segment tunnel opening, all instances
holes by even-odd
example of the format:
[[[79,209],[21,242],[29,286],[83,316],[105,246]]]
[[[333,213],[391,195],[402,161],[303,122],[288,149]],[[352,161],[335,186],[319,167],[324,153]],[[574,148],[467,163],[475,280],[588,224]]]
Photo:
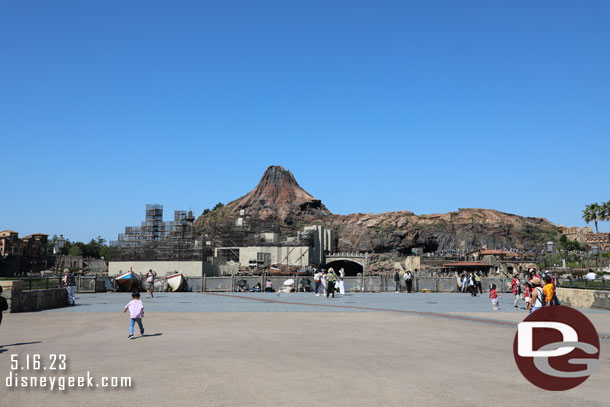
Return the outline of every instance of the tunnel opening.
[[[337,261],[328,262],[323,268],[327,269],[332,268],[337,272],[342,268],[344,268],[345,276],[357,276],[358,274],[363,272],[363,266],[353,261],[345,260],[335,260]]]

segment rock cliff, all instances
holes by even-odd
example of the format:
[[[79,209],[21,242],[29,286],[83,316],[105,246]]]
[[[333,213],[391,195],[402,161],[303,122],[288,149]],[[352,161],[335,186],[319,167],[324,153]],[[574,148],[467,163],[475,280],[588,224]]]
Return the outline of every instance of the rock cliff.
[[[542,218],[529,218],[488,209],[462,209],[444,214],[418,215],[408,211],[391,212],[378,214],[362,213],[346,215],[334,215],[317,199],[301,188],[290,171],[278,166],[271,166],[265,172],[258,185],[251,192],[221,208],[199,217],[196,222],[197,226],[205,231],[210,222],[232,222],[240,216],[274,223],[280,226],[283,234],[295,232],[303,225],[314,223],[323,224],[336,231],[338,251],[363,251],[380,254],[391,253],[404,256],[410,254],[413,248],[423,248],[426,252],[445,251],[479,248],[486,244],[489,248],[508,248],[531,249],[542,247],[545,241],[557,235],[557,226]]]

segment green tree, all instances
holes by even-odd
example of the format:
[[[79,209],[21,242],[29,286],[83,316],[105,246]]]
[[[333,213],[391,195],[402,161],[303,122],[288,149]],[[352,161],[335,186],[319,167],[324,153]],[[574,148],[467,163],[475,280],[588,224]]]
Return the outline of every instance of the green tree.
[[[70,247],[69,252],[68,254],[72,256],[77,256],[82,255],[82,248],[78,245],[75,244]]]
[[[214,210],[219,209],[224,207],[224,204],[221,202],[218,203],[214,206],[212,210]]]
[[[600,205],[599,216],[599,220],[604,221],[610,221],[610,201],[606,201],[608,202],[605,202]]]
[[[594,222],[596,233],[598,233],[598,222],[600,219],[600,215],[602,211],[602,207],[597,203],[593,203],[586,206],[583,212],[582,218],[588,225],[590,222]]]

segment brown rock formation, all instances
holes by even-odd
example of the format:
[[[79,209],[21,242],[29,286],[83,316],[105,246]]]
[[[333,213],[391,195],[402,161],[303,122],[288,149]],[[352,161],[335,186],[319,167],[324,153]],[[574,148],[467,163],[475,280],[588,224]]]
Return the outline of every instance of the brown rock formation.
[[[408,211],[368,214],[334,215],[318,200],[301,188],[290,171],[278,166],[271,166],[266,171],[256,188],[245,196],[230,203],[225,207],[200,216],[195,224],[204,230],[210,222],[230,222],[240,216],[240,211],[245,210],[248,218],[276,223],[285,234],[294,233],[301,225],[316,223],[323,224],[337,232],[337,251],[358,251],[382,254],[391,253],[398,255],[408,255],[414,247],[423,248],[427,251],[445,251],[478,248],[486,244],[490,248],[510,248],[531,249],[541,247],[547,240],[557,235],[556,226],[542,218],[528,218],[488,209],[460,209],[456,212],[418,216]]]
[[[327,219],[332,214],[320,201],[301,188],[291,172],[280,166],[269,166],[256,187],[245,196],[229,203],[224,207],[199,217],[194,224],[202,229],[211,222],[227,222],[240,216],[240,211],[244,210],[248,218],[278,224],[285,231],[290,231],[294,225]]]

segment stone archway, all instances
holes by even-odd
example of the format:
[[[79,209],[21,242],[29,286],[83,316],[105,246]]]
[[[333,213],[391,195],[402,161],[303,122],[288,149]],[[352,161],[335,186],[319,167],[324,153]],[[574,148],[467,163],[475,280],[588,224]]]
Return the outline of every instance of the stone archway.
[[[333,268],[338,274],[339,269],[343,267],[345,272],[345,276],[355,276],[363,272],[363,266],[357,262],[343,259],[335,260],[326,263],[326,265],[322,267],[326,269]]]

